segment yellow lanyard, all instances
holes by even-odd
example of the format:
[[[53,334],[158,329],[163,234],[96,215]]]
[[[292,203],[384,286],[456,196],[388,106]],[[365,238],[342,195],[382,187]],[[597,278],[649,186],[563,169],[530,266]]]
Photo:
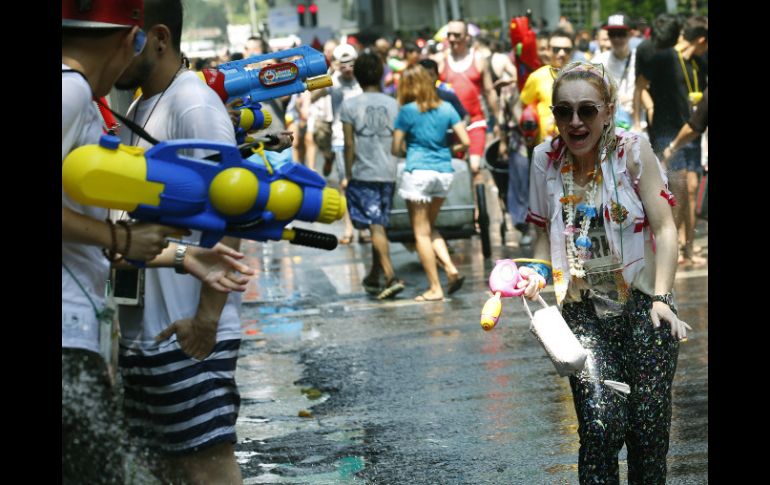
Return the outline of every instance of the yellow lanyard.
[[[680,51],[677,51],[678,56],[683,73],[688,90],[688,93],[699,92],[698,85],[698,81],[697,66],[694,60],[690,59],[693,71],[694,78],[695,90],[693,91],[692,87],[684,62],[683,57]]]

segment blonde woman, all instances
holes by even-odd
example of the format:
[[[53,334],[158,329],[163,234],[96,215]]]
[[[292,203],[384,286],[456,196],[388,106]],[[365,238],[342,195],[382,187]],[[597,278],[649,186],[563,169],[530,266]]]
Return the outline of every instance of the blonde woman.
[[[601,66],[580,62],[565,65],[554,79],[551,109],[560,134],[551,142],[535,147],[530,177],[530,204],[528,220],[539,228],[533,258],[551,260],[556,299],[568,324],[589,354],[584,371],[569,377],[579,426],[579,483],[619,483],[618,454],[625,443],[628,450],[628,483],[665,484],[671,413],[671,390],[680,344],[690,327],[678,318],[671,292],[677,267],[677,235],[671,208],[672,199],[664,173],[646,138],[615,128],[613,120],[617,103],[617,86]],[[603,383],[609,379],[629,384],[630,395],[620,394]],[[543,285],[529,285],[524,295],[534,297]]]
[[[417,65],[403,71],[398,85],[397,96],[401,108],[395,121],[392,148],[392,154],[407,158],[398,194],[405,199],[415,238],[417,252],[428,279],[429,289],[417,297],[416,301],[439,301],[444,299],[444,292],[439,282],[437,260],[447,273],[449,294],[459,290],[464,280],[450,259],[446,243],[435,227],[435,222],[442,204],[448,193],[453,177],[453,169],[451,163],[452,151],[468,149],[470,139],[463,123],[453,106],[439,99],[431,77],[422,66]],[[447,140],[447,132],[450,128],[459,140],[459,144],[450,147]]]

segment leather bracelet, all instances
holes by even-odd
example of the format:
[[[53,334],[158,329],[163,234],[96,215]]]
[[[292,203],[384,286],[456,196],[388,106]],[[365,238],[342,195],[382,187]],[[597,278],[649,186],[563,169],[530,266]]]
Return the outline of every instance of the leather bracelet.
[[[110,229],[111,239],[110,249],[103,248],[102,252],[106,259],[111,262],[118,262],[124,258],[117,255],[117,238],[115,226],[113,222],[108,218],[106,218],[105,221]]]
[[[128,222],[125,220],[120,220],[116,223],[124,227],[126,231],[126,241],[124,249],[121,253],[122,257],[120,258],[127,256],[130,249],[131,243],[131,229]]]
[[[178,244],[175,252],[174,261],[174,269],[177,274],[186,274],[188,273],[184,267],[184,261],[188,247],[188,245]]]
[[[674,306],[673,305],[673,294],[670,292],[665,294],[659,295],[654,295],[651,297],[651,301],[654,302],[659,301],[664,303],[670,307]]]

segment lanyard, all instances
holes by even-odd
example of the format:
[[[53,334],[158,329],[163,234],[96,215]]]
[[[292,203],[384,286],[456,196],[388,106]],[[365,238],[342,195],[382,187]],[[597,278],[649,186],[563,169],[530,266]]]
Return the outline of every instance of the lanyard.
[[[94,301],[74,274],[66,264],[62,263],[62,265],[67,272],[87,298],[93,309],[97,320],[102,323],[111,324],[114,313],[114,309],[109,306],[106,306],[100,311],[97,307]]]
[[[692,89],[692,86],[685,66],[683,57],[680,51],[677,51],[678,56],[683,73],[688,90],[688,93],[699,92],[698,85],[698,73],[697,66],[693,59],[689,59],[692,67],[695,87],[695,90]]]

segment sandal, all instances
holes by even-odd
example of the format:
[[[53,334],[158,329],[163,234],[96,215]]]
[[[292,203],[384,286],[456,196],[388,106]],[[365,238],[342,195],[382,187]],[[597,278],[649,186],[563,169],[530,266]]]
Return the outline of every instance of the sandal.
[[[395,278],[390,281],[386,283],[385,288],[377,295],[377,299],[381,300],[394,297],[399,293],[405,289],[405,283],[403,280],[395,279]]]
[[[414,298],[414,301],[421,302],[428,302],[445,301],[445,299],[443,296],[438,298],[428,298],[424,296],[426,294],[421,294]]]
[[[447,293],[452,294],[460,290],[465,280],[465,276],[461,276],[457,275],[459,276],[454,280],[449,282],[448,287]]]
[[[340,238],[339,237],[338,243],[342,245],[347,245],[351,243],[353,238],[352,234],[351,236],[344,236]]]

